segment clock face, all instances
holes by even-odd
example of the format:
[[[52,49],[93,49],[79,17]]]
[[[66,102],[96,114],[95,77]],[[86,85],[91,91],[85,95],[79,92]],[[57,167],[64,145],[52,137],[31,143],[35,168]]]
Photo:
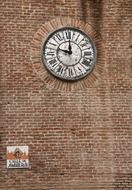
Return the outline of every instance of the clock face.
[[[96,61],[96,49],[94,43],[90,37],[80,30],[75,28],[69,27],[65,27],[67,28],[62,28],[55,31],[48,36],[46,40],[43,44],[42,51],[42,60],[44,65],[50,73],[59,78],[72,81],[80,79],[84,77],[90,73],[93,69],[95,65]]]

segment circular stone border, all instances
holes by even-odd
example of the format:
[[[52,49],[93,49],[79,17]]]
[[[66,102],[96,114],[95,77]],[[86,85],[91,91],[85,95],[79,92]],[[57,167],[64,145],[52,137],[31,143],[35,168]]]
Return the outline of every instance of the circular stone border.
[[[81,90],[86,89],[92,86],[97,79],[101,77],[101,74],[104,68],[105,60],[105,49],[102,42],[100,35],[96,33],[96,31],[89,24],[77,19],[67,18],[68,17],[58,18],[45,22],[41,27],[35,34],[31,43],[31,61],[33,68],[33,69],[39,78],[44,82],[45,86],[51,89],[57,89],[67,91],[77,90]],[[47,70],[44,66],[42,62],[41,55],[41,50],[43,43],[46,39],[48,35],[57,29],[61,28],[64,27],[75,27],[81,30],[85,33],[93,40],[96,47],[97,53],[97,60],[94,68],[92,72],[84,78],[77,81],[72,82],[70,81],[64,81],[55,77],[49,72]]]

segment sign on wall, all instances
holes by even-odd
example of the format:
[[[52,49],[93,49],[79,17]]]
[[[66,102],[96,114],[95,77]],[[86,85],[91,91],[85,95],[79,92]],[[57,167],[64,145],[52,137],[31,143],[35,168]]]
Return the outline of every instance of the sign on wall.
[[[29,159],[28,150],[28,146],[7,146],[7,168],[29,168]]]

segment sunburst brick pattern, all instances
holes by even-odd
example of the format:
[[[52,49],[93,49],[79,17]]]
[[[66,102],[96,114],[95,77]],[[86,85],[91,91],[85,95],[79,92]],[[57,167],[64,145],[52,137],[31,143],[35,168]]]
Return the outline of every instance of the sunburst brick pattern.
[[[102,40],[101,39],[99,34],[97,34],[95,30],[89,24],[77,19],[72,19],[67,17],[63,17],[61,18],[57,17],[57,18],[43,24],[41,27],[35,34],[31,44],[31,56],[32,64],[34,71],[38,77],[40,77],[44,84],[49,88],[57,89],[67,91],[80,90],[84,90],[91,87],[92,85],[96,85],[93,83],[97,80],[100,80],[101,75],[105,67],[105,51]],[[46,40],[47,36],[55,30],[63,27],[74,27],[79,29],[83,31],[89,36],[93,39],[94,42],[97,50],[97,62],[93,72],[89,75],[79,81],[75,82],[68,82],[58,79],[53,76],[47,71],[42,63],[41,57],[42,45],[45,40]]]

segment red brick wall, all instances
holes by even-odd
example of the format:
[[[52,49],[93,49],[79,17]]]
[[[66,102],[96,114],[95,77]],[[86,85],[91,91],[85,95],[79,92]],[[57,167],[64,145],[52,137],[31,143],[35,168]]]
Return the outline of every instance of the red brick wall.
[[[132,0],[86,0],[71,0],[15,0],[0,1],[0,89],[0,189],[3,190],[92,190],[132,190],[132,120],[131,118],[132,112],[131,47],[131,20]],[[70,88],[63,89],[56,88],[59,80],[55,80],[53,85],[48,85],[33,71],[31,56],[31,45],[35,34],[45,22],[58,17],[68,17],[75,19],[80,19],[91,24],[96,31],[100,34],[105,51],[101,49],[104,60],[102,72],[91,85],[87,85],[87,88],[69,90]],[[28,145],[31,169],[6,169],[6,147],[12,145]]]

